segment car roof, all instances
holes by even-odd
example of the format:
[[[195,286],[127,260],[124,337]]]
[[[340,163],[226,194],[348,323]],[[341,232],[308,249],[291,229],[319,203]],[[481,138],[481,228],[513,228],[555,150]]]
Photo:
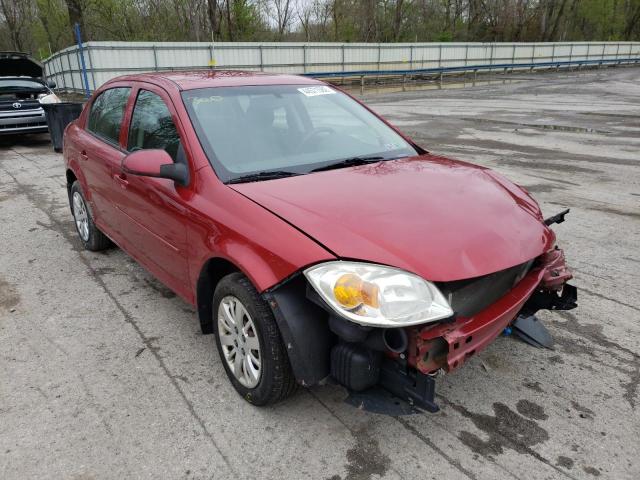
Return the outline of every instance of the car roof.
[[[323,84],[323,82],[307,77],[302,76],[278,74],[263,72],[236,70],[225,70],[203,69],[201,70],[152,72],[119,77],[112,81],[140,81],[161,84],[171,83],[179,89],[184,90],[213,87],[276,85]]]

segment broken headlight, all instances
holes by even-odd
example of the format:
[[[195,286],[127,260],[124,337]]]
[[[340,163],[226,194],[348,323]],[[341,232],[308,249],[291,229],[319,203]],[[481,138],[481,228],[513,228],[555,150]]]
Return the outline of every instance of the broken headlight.
[[[326,303],[341,316],[358,324],[379,327],[401,327],[436,321],[454,315],[451,307],[436,286],[418,276],[399,269],[374,264],[343,261],[333,261],[310,267],[304,273],[309,282]]]

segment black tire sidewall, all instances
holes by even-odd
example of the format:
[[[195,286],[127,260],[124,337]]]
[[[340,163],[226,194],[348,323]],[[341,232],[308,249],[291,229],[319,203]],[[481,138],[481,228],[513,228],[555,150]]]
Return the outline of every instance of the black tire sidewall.
[[[271,401],[274,382],[274,378],[276,367],[274,357],[279,358],[278,354],[273,351],[282,347],[275,343],[272,338],[265,334],[267,330],[275,328],[275,320],[268,306],[242,274],[231,274],[221,280],[215,291],[213,299],[213,321],[215,341],[220,358],[227,375],[234,387],[245,400],[254,405],[263,405]],[[243,304],[253,321],[260,346],[261,358],[261,377],[257,386],[253,388],[247,388],[238,381],[229,367],[225,358],[219,338],[217,315],[220,302],[225,296],[234,296]]]

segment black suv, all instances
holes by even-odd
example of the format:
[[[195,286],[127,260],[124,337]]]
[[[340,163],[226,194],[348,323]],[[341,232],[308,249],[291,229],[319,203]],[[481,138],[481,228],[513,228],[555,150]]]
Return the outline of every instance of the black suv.
[[[56,103],[61,101],[50,89],[55,88],[55,83],[42,80],[43,72],[42,65],[24,53],[16,52],[0,52],[0,134],[38,133],[47,131],[47,126],[44,111],[41,105],[45,103]]]

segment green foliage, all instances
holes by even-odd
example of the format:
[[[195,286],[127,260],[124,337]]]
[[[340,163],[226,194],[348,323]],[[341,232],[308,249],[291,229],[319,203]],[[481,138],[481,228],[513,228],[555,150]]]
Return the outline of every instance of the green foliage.
[[[440,42],[449,42],[453,41],[453,36],[452,32],[448,31],[444,31],[444,32],[439,33],[437,41]]]
[[[640,0],[0,0],[0,50],[23,49],[42,58],[75,42],[71,22],[81,22],[84,40],[161,41],[268,41],[272,39],[351,42],[472,41],[519,41],[640,40]],[[284,11],[288,13],[284,36],[279,35],[277,27]]]
[[[235,40],[240,41],[246,41],[259,40],[259,34],[263,27],[256,4],[252,4],[247,0],[237,0],[233,2],[232,13],[233,24],[236,32],[236,36]]]

